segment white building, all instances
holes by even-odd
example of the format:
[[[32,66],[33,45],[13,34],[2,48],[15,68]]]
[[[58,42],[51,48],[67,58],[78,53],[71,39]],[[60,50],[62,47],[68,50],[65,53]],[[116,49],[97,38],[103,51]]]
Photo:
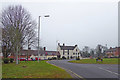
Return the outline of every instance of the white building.
[[[76,58],[77,57],[81,58],[80,50],[79,49],[77,45],[73,46],[65,46],[65,44],[61,45],[60,44],[59,42],[58,45],[57,50],[60,54],[60,57],[63,58],[64,57],[68,59]]]

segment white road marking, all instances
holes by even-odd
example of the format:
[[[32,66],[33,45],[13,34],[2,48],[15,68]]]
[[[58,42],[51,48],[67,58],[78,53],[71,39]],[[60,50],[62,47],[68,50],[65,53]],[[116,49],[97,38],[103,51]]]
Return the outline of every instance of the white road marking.
[[[55,66],[61,68],[70,72],[77,76],[79,78],[83,80],[87,80],[86,79],[79,75],[70,70],[64,68],[59,66],[57,66],[53,63],[48,63],[48,61],[46,61],[47,63]]]
[[[98,68],[106,71],[117,75],[120,75],[120,74],[119,74],[115,72],[113,72],[109,70],[99,67]]]

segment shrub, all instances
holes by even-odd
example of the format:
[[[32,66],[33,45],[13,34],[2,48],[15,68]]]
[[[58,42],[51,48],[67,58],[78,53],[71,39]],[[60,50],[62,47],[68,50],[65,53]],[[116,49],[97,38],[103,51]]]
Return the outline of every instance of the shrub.
[[[56,60],[57,58],[56,57],[52,57],[52,60]]]
[[[80,58],[78,57],[76,57],[76,60],[80,60]]]
[[[97,59],[101,59],[99,56]]]
[[[48,58],[48,60],[52,60],[52,58]]]
[[[62,59],[66,59],[66,57],[64,56],[62,56]]]
[[[9,58],[4,58],[3,60],[5,64],[9,63]]]
[[[71,56],[70,58],[72,59],[74,57]]]
[[[108,58],[106,55],[104,58]]]
[[[58,60],[62,60],[62,58],[57,58]]]
[[[10,62],[13,63],[14,59],[12,58],[10,58]]]

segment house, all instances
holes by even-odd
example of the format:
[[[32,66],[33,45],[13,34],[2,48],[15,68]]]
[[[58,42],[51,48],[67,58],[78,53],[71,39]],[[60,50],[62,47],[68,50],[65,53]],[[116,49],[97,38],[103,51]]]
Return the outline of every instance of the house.
[[[105,52],[108,58],[109,57],[119,57],[120,53],[120,47],[116,47],[114,48],[110,47],[107,51],[106,49],[106,52]]]
[[[40,59],[49,59],[54,58],[52,57],[58,58],[60,54],[59,53],[58,51],[47,51],[45,47],[44,48],[44,52],[43,50],[41,51],[40,52]],[[29,57],[32,58],[38,57],[38,52],[37,52],[33,54]],[[37,49],[37,51],[38,51],[38,50]]]
[[[38,50],[21,50],[20,52],[20,56],[17,57],[20,58],[28,58],[26,57],[30,58],[33,58],[34,60],[37,56],[38,58]],[[60,55],[58,51],[51,51],[41,50],[39,51],[40,55],[40,59],[48,59],[53,57],[57,57],[56,58]],[[13,55],[9,56],[9,58],[16,58],[14,57],[16,56]]]
[[[44,59],[45,58],[46,59],[50,59],[54,57],[57,58],[59,58],[60,54],[58,51],[45,51]]]
[[[37,52],[39,51],[35,50],[24,50],[24,49],[20,51],[18,55],[18,58],[28,58],[26,57],[30,58],[32,55],[36,55],[37,57]],[[15,54],[11,54],[8,58],[15,58],[16,57]]]
[[[66,57],[64,58],[70,59],[78,57],[81,58],[80,50],[79,49],[77,45],[73,46],[65,46],[64,42],[63,45],[60,45],[60,43],[58,43],[57,51],[60,53],[60,58]]]

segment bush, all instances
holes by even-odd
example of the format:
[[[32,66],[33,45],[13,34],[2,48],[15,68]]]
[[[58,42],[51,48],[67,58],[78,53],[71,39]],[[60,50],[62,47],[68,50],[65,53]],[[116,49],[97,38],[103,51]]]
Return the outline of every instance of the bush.
[[[5,64],[9,63],[9,58],[4,58],[3,60]]]
[[[71,56],[70,58],[72,59],[74,57]]]
[[[106,55],[104,58],[108,58]]]
[[[52,58],[48,58],[48,60],[52,60]]]
[[[62,60],[62,58],[57,59],[60,60]]]
[[[66,57],[64,56],[62,56],[62,59],[66,59]]]
[[[10,62],[13,63],[14,59],[12,58],[10,58]]]
[[[57,58],[56,57],[52,57],[52,60],[56,60]]]
[[[101,59],[99,56],[97,59]]]
[[[78,57],[76,57],[76,60],[80,60],[80,58]]]

